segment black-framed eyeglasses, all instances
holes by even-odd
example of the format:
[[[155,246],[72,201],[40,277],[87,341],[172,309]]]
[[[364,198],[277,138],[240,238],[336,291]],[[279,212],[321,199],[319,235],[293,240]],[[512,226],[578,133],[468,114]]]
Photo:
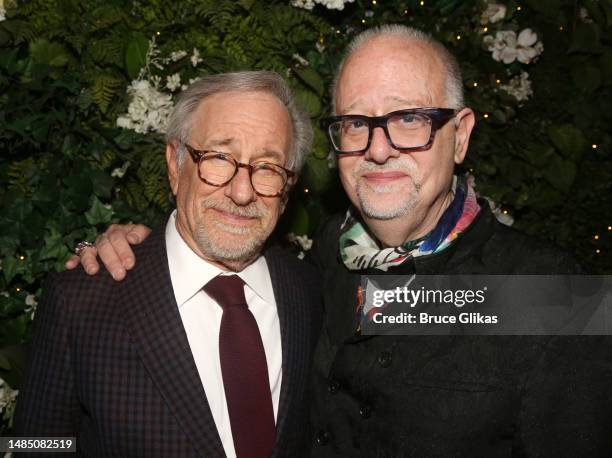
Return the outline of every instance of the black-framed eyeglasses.
[[[458,110],[446,108],[414,108],[394,111],[384,115],[372,117],[363,115],[345,115],[322,118],[319,124],[326,133],[336,153],[340,155],[357,155],[365,153],[370,147],[373,129],[380,126],[385,133],[388,143],[394,148],[404,152],[424,151],[430,148],[434,140],[436,131],[445,125],[450,119],[454,118]]]
[[[210,150],[198,150],[185,143],[185,147],[198,167],[199,179],[212,186],[221,187],[229,183],[238,173],[239,168],[246,168],[249,172],[250,181],[256,194],[265,197],[276,197],[282,195],[288,182],[295,176],[294,172],[274,163],[264,162],[256,162],[252,164],[240,163],[227,153]]]

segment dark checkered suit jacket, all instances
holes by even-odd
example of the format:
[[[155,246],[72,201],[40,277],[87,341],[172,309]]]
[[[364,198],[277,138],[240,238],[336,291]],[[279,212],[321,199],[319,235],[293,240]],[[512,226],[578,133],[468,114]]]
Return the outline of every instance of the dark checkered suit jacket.
[[[225,456],[188,343],[175,300],[169,274],[163,229],[158,229],[136,251],[137,265],[122,282],[115,282],[106,271],[91,278],[80,269],[53,275],[47,285],[35,319],[35,329],[26,379],[19,398],[16,415],[16,436],[77,436],[78,450],[82,456],[165,457],[218,457]],[[279,250],[267,250],[265,255],[272,279],[281,327],[283,376],[277,425],[277,442],[273,456],[300,456],[306,448],[301,442],[307,432],[307,386],[312,350],[319,321],[320,288],[317,275],[310,266]]]

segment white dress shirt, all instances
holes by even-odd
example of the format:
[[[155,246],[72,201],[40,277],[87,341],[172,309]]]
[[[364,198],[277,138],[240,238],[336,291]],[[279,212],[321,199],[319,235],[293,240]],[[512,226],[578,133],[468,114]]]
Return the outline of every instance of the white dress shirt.
[[[220,438],[227,456],[231,458],[236,456],[227,406],[219,357],[219,339],[220,325],[223,312],[219,304],[201,290],[203,286],[218,275],[226,272],[202,259],[187,245],[178,232],[175,225],[176,211],[171,215],[167,224],[165,236],[169,268],[173,290],[188,340]],[[282,376],[282,359],[280,325],[271,279],[265,258],[261,256],[253,263],[237,274],[245,283],[244,291],[247,304],[255,318],[262,338],[267,364],[275,419],[277,418]]]

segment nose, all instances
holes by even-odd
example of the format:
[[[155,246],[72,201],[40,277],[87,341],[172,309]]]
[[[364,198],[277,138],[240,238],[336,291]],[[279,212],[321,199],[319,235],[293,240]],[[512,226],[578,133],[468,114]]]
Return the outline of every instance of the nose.
[[[236,205],[245,206],[256,200],[257,196],[251,183],[248,169],[240,167],[237,173],[234,177],[225,187],[225,195],[233,201]]]
[[[365,159],[380,164],[384,164],[390,157],[399,157],[400,153],[397,149],[393,148],[388,140],[382,127],[373,127],[371,135],[372,136],[369,149],[365,152]]]

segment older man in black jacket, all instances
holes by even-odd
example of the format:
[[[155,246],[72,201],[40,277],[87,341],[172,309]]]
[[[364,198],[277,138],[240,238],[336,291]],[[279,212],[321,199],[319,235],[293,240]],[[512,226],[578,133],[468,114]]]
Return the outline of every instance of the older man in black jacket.
[[[361,336],[356,318],[360,275],[381,274],[572,274],[580,271],[572,258],[552,247],[500,224],[463,178],[453,176],[454,166],[464,161],[475,120],[473,112],[463,104],[462,81],[457,62],[443,46],[418,30],[400,26],[386,26],[364,32],[352,42],[336,76],[333,97],[335,114],[322,123],[337,154],[340,177],[352,205],[346,214],[330,219],[314,242],[313,259],[323,274],[325,318],[314,361],[313,456],[326,457],[609,456],[612,452],[611,419],[612,348],[607,339],[593,337],[497,336]],[[123,274],[120,258],[130,259],[125,240],[118,241],[116,255],[110,243],[102,244],[109,264]],[[93,249],[83,263],[94,266]],[[146,235],[140,227],[135,234]]]

